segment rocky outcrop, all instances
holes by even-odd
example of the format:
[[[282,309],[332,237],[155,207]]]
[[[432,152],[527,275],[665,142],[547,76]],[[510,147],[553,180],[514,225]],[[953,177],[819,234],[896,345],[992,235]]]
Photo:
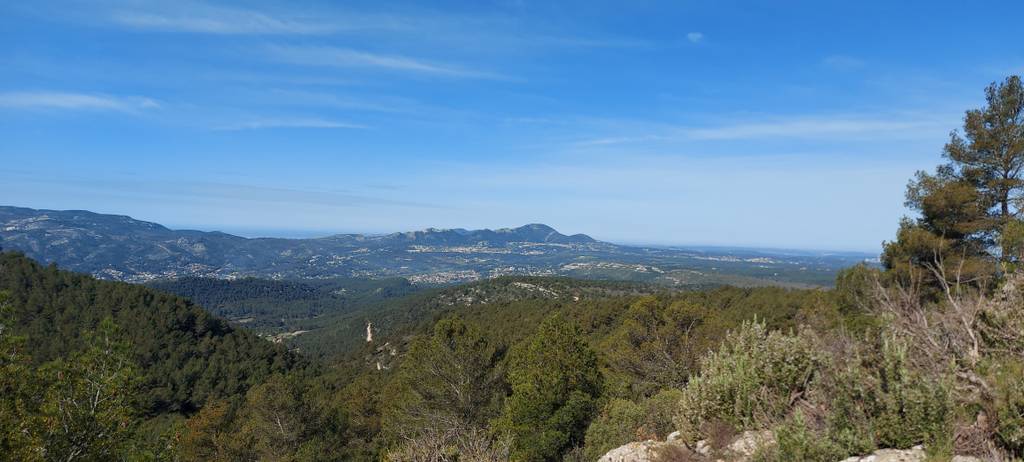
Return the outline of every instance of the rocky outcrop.
[[[747,431],[737,437],[726,447],[718,451],[713,451],[710,445],[704,440],[698,441],[691,450],[679,438],[678,433],[670,434],[666,442],[660,442],[651,440],[629,443],[610,451],[600,458],[597,462],[663,462],[686,461],[729,462],[748,462],[759,449],[776,444],[772,431]],[[869,455],[850,457],[839,462],[924,462],[927,458],[923,447],[917,446],[910,449],[880,449]],[[954,456],[951,462],[982,462],[981,459],[968,456]]]
[[[759,432],[753,431],[748,431],[744,432],[725,448],[723,452],[726,460],[737,462],[745,462],[751,459],[754,454],[760,449],[765,447],[772,446],[776,444],[775,438],[773,432],[769,430]]]
[[[746,431],[737,437],[727,446],[715,454],[708,443],[702,440],[697,442],[693,449],[686,447],[680,439],[678,432],[671,433],[665,442],[660,442],[651,440],[640,442],[629,443],[610,451],[600,458],[597,462],[663,462],[686,461],[715,461],[744,462],[749,461],[760,448],[776,444],[772,431]]]
[[[912,448],[904,450],[894,449],[880,449],[869,455],[857,457],[851,457],[840,462],[924,462],[927,458],[926,454],[922,446],[916,446]],[[954,456],[951,462],[982,462],[981,459],[969,456]]]
[[[672,442],[659,442],[651,440],[640,442],[633,442],[612,450],[607,453],[598,460],[598,462],[665,462],[675,460],[690,460],[685,455],[692,455],[692,452],[683,446]]]
[[[922,447],[918,446],[907,450],[889,449],[880,449],[869,455],[851,457],[840,462],[920,462],[925,460],[926,455]]]

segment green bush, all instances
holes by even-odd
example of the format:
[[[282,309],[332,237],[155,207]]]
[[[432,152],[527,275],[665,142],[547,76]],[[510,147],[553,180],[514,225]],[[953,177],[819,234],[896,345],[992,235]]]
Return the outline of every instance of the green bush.
[[[726,423],[738,430],[766,427],[786,414],[794,398],[804,393],[824,362],[814,337],[808,332],[786,334],[776,331],[769,332],[762,322],[743,323],[739,330],[729,333],[718,351],[709,354],[702,359],[700,375],[693,377],[684,389],[674,420],[684,439],[694,441],[703,437],[702,427],[705,423],[716,420]]]
[[[826,403],[829,413],[824,419],[828,439],[839,448],[843,456],[868,454],[876,449],[872,419],[874,390],[876,382],[871,379],[870,373],[854,361],[843,364],[837,364],[825,374],[816,398]]]
[[[683,392],[675,389],[666,389],[638,404],[625,399],[612,399],[588,427],[585,438],[585,444],[583,453],[585,460],[595,460],[610,450],[632,441],[651,439],[663,440],[675,429],[671,418]]]
[[[873,394],[875,406],[873,417],[876,439],[880,447],[908,448],[918,444],[925,444],[933,451],[951,450],[952,420],[952,401],[946,385],[937,377],[925,377],[909,369],[907,365],[907,347],[893,338],[883,342],[881,359],[876,372],[878,381]]]
[[[843,449],[824,435],[810,428],[806,421],[802,412],[798,411],[795,414],[774,429],[776,444],[761,448],[754,456],[754,462],[774,462],[793,461],[816,462],[832,462],[841,459],[847,455]]]
[[[637,430],[643,425],[644,411],[641,406],[631,401],[622,399],[612,399],[602,410],[587,429],[583,454],[583,460],[596,460],[608,451],[627,443],[638,439]]]
[[[992,375],[995,415],[995,436],[1002,447],[1016,457],[1024,459],[1024,361],[1018,360],[1004,360],[995,362],[990,368],[994,371]]]

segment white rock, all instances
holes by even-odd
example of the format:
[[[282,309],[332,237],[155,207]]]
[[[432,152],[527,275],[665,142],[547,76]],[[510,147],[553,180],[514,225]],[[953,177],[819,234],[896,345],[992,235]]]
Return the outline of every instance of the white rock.
[[[921,462],[925,460],[926,456],[922,446],[916,446],[908,450],[890,449],[880,449],[869,455],[860,457],[851,457],[843,460],[842,462]]]
[[[661,443],[650,440],[642,442],[632,442],[610,451],[600,458],[597,462],[653,462],[655,454],[654,448]]]
[[[763,431],[745,431],[734,441],[726,448],[726,452],[732,456],[736,461],[744,461],[750,458],[758,449],[775,444],[774,434],[769,430]]]
[[[699,440],[695,446],[695,452],[701,455],[706,457],[710,457],[711,450],[711,446],[707,442],[706,440]]]
[[[925,454],[922,448],[916,447],[909,450],[883,449],[877,451],[873,454],[874,460],[871,462],[920,462],[925,460]]]

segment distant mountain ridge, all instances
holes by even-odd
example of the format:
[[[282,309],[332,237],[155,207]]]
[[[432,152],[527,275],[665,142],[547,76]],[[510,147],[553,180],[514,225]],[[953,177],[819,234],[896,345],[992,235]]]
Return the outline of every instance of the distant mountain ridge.
[[[439,284],[476,280],[508,275],[550,276],[557,275],[598,279],[616,279],[663,283],[669,285],[702,285],[728,283],[742,285],[788,284],[828,285],[837,269],[857,262],[857,257],[782,257],[779,261],[761,254],[743,254],[625,246],[598,241],[584,234],[566,235],[544,224],[530,224],[515,228],[469,230],[463,229],[434,229],[378,235],[342,234],[306,239],[247,238],[216,231],[173,230],[159,224],[120,215],[101,214],[82,210],[41,210],[0,205],[0,248],[17,250],[43,263],[55,262],[66,268],[103,278],[136,282],[191,276],[223,278],[254,277],[284,279],[348,277],[406,277],[416,283]]]
[[[365,264],[344,258],[340,262],[336,257],[358,249],[374,250],[400,248],[424,251],[431,247],[469,247],[496,248],[519,244],[576,245],[602,245],[584,234],[564,235],[547,225],[530,224],[515,228],[469,230],[429,228],[425,230],[377,235],[339,234],[309,239],[247,238],[216,231],[173,230],[159,224],[135,219],[124,215],[111,215],[82,210],[47,210],[5,206],[0,206],[0,246],[24,252],[39,261],[58,263],[69,268],[107,278],[139,281],[186,275],[225,277],[240,275],[271,277],[308,277],[346,275],[364,270]],[[336,271],[319,271],[320,266],[335,267]],[[333,260],[319,264],[309,262],[324,258]]]
[[[428,228],[424,230],[392,233],[384,235],[340,234],[327,237],[340,239],[351,238],[364,242],[403,243],[438,245],[474,245],[481,244],[502,245],[514,242],[577,244],[597,243],[596,240],[584,234],[564,235],[549,226],[542,224],[528,224],[515,228],[511,228],[468,230],[460,228],[448,229]]]

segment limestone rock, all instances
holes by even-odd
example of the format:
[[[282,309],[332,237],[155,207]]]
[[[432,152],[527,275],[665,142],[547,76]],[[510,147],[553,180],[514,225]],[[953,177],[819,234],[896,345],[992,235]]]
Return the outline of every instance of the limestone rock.
[[[760,448],[776,444],[773,432],[768,429],[763,431],[745,431],[730,444],[727,446],[725,451],[731,461],[743,462],[750,459]]]
[[[711,447],[706,440],[699,440],[695,445],[695,452],[700,455],[706,457],[711,457]]]
[[[658,448],[671,443],[664,443],[651,440],[640,442],[632,442],[610,451],[600,458],[597,462],[654,462],[657,458]]]
[[[926,455],[922,446],[916,446],[908,450],[888,449],[880,449],[869,455],[857,457],[851,457],[840,462],[922,462],[926,459]],[[951,462],[982,462],[981,459],[969,456],[954,456]]]

